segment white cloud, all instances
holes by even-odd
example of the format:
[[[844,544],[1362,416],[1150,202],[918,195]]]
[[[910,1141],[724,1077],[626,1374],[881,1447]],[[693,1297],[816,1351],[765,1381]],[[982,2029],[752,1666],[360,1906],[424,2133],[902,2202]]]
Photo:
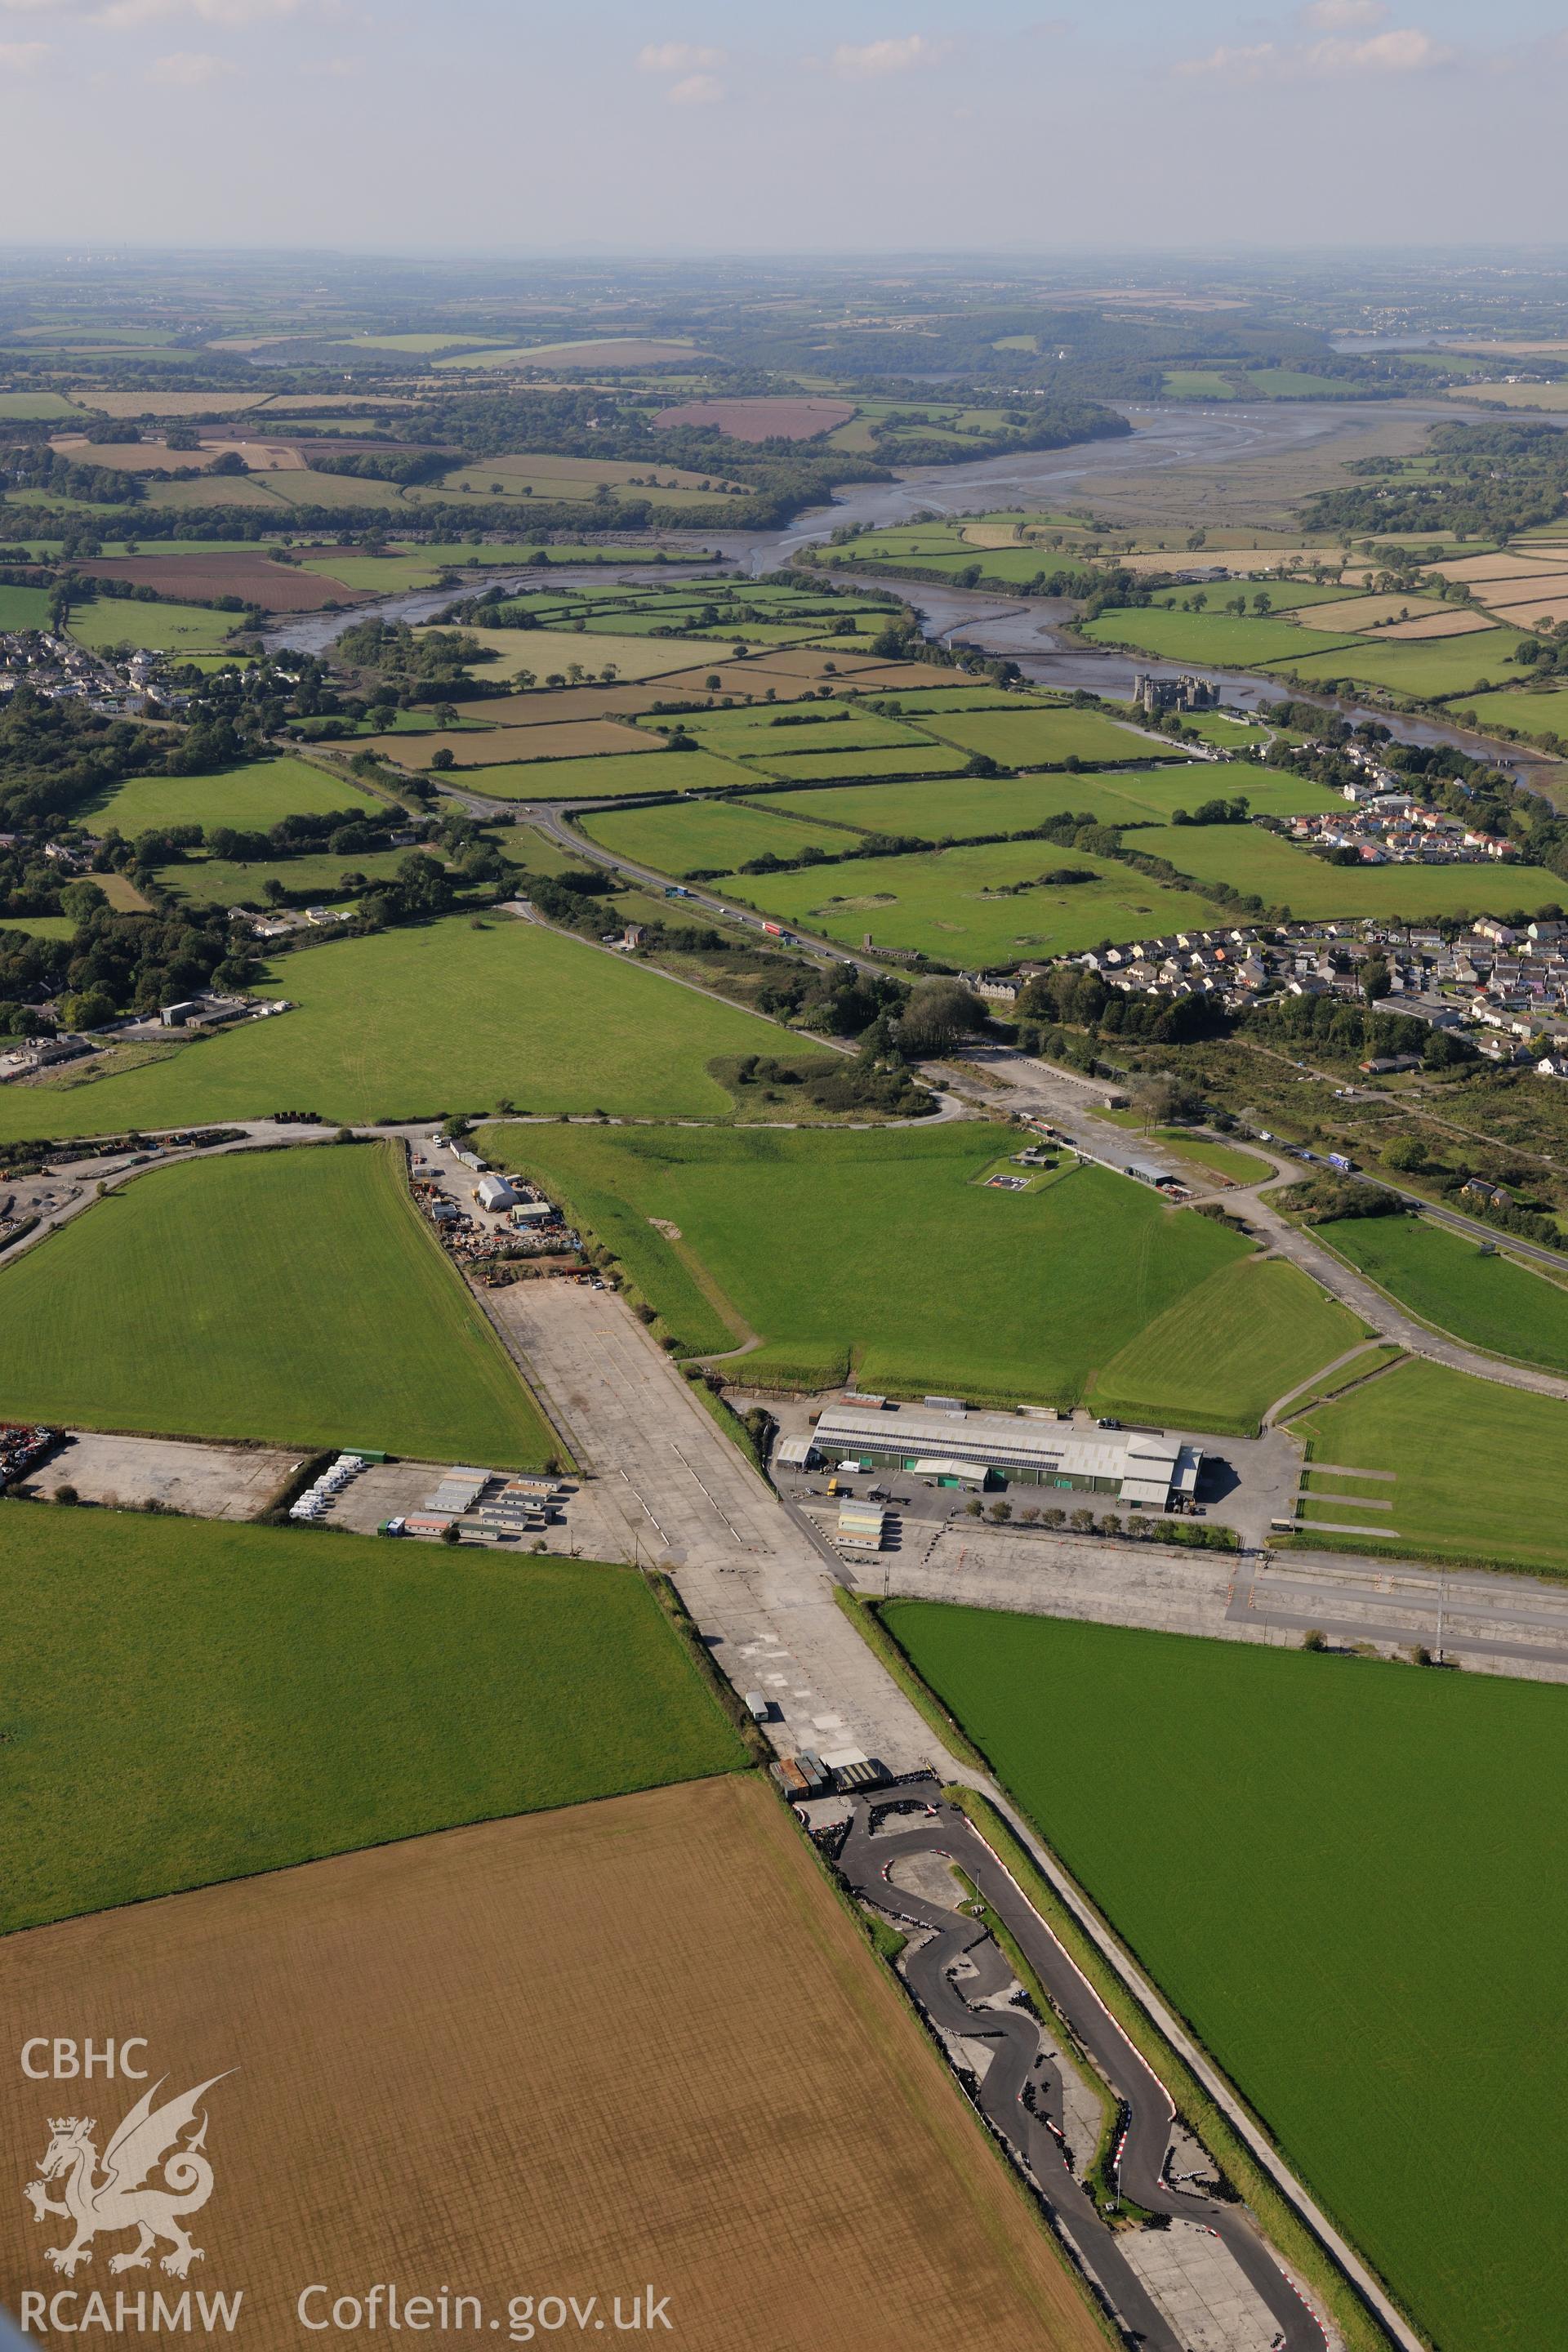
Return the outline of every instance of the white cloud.
[[[699,73],[679,81],[670,88],[668,93],[668,102],[682,106],[701,106],[721,103],[725,95],[723,84],[710,74]]]
[[[177,51],[158,58],[147,69],[146,79],[151,82],[177,88],[193,89],[205,86],[237,70],[232,62],[206,52]]]
[[[721,50],[677,42],[646,45],[638,55],[637,63],[643,71],[668,74],[691,74],[720,66],[725,55]]]
[[[1422,71],[1450,61],[1455,52],[1433,41],[1430,36],[1417,28],[1400,28],[1380,33],[1360,41],[1331,37],[1310,47],[1305,53],[1305,70],[1321,74]]]
[[[1270,42],[1233,47],[1221,45],[1206,57],[1181,61],[1176,69],[1183,74],[1248,81],[1420,73],[1452,62],[1456,53],[1416,27],[1391,29],[1360,40],[1332,37],[1311,44],[1282,46]],[[1331,0],[1331,5],[1344,5],[1344,0]]]
[[[1308,0],[1300,11],[1301,22],[1312,29],[1333,33],[1358,26],[1379,25],[1385,21],[1390,12],[1386,0]]]
[[[1247,79],[1258,79],[1278,62],[1281,54],[1273,42],[1244,47],[1219,46],[1206,57],[1181,60],[1175,70],[1185,76],[1211,76]]]
[[[39,40],[0,44],[0,72],[29,73],[37,68],[46,56],[50,55],[51,44]]]
[[[934,62],[951,47],[951,42],[931,40],[918,33],[904,37],[888,37],[864,45],[839,44],[833,52],[831,63],[836,73],[852,77],[877,77],[905,72]]]

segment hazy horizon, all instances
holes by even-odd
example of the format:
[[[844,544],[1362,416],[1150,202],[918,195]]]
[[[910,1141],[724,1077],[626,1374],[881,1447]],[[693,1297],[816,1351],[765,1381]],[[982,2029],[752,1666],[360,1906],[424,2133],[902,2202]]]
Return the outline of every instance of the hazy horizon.
[[[1192,0],[1177,13],[1142,0],[1047,15],[1023,0],[996,0],[983,25],[931,0],[848,11],[805,0],[787,17],[745,22],[710,0],[651,12],[621,0],[593,0],[564,20],[531,0],[478,0],[441,16],[393,0],[0,0],[0,83],[11,125],[0,180],[11,249],[259,250],[628,257],[987,256],[1011,259],[1145,254],[1531,249],[1531,224],[1557,217],[1568,40],[1563,0],[1502,0],[1483,16],[1458,0]],[[1438,167],[1474,154],[1508,154],[1508,173]]]

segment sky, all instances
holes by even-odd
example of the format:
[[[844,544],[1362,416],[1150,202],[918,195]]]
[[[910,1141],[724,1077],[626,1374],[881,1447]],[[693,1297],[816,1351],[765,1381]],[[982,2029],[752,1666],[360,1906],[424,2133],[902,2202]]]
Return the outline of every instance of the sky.
[[[744,0],[0,0],[0,235],[6,242],[530,252],[1055,252],[1225,247],[1429,246],[1568,242],[1568,0],[1060,0],[796,1],[766,9]]]

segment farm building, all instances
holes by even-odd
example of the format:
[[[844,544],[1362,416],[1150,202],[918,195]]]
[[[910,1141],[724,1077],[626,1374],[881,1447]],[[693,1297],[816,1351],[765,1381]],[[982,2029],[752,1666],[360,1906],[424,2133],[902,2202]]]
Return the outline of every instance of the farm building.
[[[1192,1498],[1204,1458],[1199,1449],[1153,1433],[1096,1431],[1091,1436],[1072,1423],[997,1412],[881,1406],[847,1402],[825,1408],[816,1425],[816,1449],[828,1459],[855,1460],[862,1470],[892,1469],[933,1478],[938,1485],[1022,1483],[1111,1496],[1134,1507],[1164,1512]]]
[[[504,1179],[496,1174],[483,1176],[474,1192],[481,1208],[490,1213],[496,1213],[515,1207],[519,1196]]]

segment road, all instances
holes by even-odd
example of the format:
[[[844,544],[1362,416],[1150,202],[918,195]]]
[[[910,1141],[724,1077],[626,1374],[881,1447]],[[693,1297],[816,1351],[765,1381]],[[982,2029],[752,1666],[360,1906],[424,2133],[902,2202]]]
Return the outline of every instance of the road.
[[[967,1815],[924,1787],[858,1801],[837,1866],[855,1893],[886,1913],[929,1934],[930,1940],[906,1949],[902,1969],[921,2009],[942,2032],[989,2045],[992,2056],[975,2088],[976,2104],[1038,2189],[1058,2226],[1128,2331],[1155,2352],[1186,2352],[1186,2340],[1156,2303],[1125,2251],[1129,2241],[1110,2229],[1073,2175],[1058,2135],[1023,2098],[1026,2087],[1039,2099],[1045,2063],[1039,2024],[1028,2010],[989,2004],[1015,1980],[1011,1964],[981,1922],[899,1886],[887,1876],[890,1864],[911,1854],[938,1854],[961,1867],[1012,1937],[1079,2045],[1125,2110],[1116,2175],[1121,2193],[1150,2212],[1200,2221],[1221,2242],[1270,2315],[1287,2352],[1321,2352],[1324,2332],[1241,2208],[1169,2186],[1164,2175],[1176,2109],[1169,2095]],[[1046,2104],[1060,2112],[1058,2084]]]
[[[1253,1225],[1268,1247],[1298,1266],[1382,1337],[1455,1370],[1533,1393],[1568,1400],[1568,1379],[1526,1365],[1510,1363],[1474,1349],[1422,1323],[1317,1239],[1310,1229],[1292,1223],[1265,1197],[1271,1189],[1301,1181],[1303,1168],[1247,1138],[1247,1148],[1268,1160],[1268,1172],[1251,1185],[1194,1190],[1194,1199],[1215,1201]],[[1013,1109],[1045,1119],[1070,1143],[1116,1165],[1152,1163],[1191,1185],[1193,1170],[1157,1139],[1121,1128],[1096,1113],[1095,1096],[1103,1108],[1107,1090],[1007,1047],[980,1046],[942,1064],[949,1089],[962,1092],[965,1066],[981,1074],[971,1098],[990,1108]],[[1436,1212],[1417,1195],[1403,1192],[1399,1196],[1477,1241],[1499,1242],[1497,1232],[1452,1212]],[[1563,1273],[1563,1258],[1503,1236],[1508,1247]]]

